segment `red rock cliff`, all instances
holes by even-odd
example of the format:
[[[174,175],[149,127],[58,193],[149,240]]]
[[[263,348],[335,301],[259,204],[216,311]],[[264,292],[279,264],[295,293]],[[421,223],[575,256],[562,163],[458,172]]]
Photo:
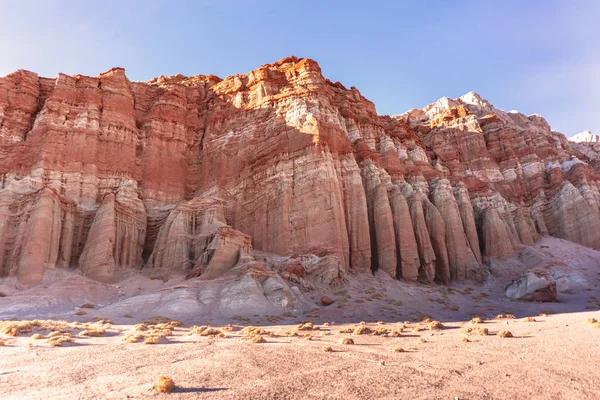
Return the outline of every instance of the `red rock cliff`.
[[[252,256],[252,249],[283,255],[317,255],[342,273],[382,270],[394,278],[443,282],[482,279],[485,259],[510,257],[520,246],[533,244],[539,235],[554,235],[600,250],[599,177],[561,135],[552,131],[543,117],[501,112],[473,92],[457,99],[443,98],[425,108],[394,117],[376,115],[375,107],[354,88],[348,89],[323,77],[316,61],[290,57],[247,73],[222,79],[212,76],[169,76],[145,82],[129,82],[123,69],[115,68],[94,78],[62,75],[53,80],[22,70],[0,79],[0,276],[15,275],[25,282],[36,283],[47,268],[79,268],[85,274],[104,281],[115,281],[119,269],[141,267],[181,270],[193,276],[214,277]]]

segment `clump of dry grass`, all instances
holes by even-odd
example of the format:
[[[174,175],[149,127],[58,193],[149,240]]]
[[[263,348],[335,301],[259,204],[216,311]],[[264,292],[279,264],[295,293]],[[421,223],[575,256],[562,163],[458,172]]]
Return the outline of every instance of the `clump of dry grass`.
[[[54,336],[47,340],[47,343],[55,347],[60,347],[65,343],[71,343],[75,342],[75,339],[73,338],[68,334],[63,334],[59,336]]]
[[[162,339],[164,339],[164,337],[159,335],[151,335],[145,337],[143,343],[146,344],[159,344]]]
[[[426,341],[425,339],[421,337],[421,338],[418,339],[418,343],[422,344],[423,343],[427,342]]]
[[[140,340],[145,338],[145,335],[141,333],[128,333],[123,339],[124,342],[129,343],[136,343]]]
[[[65,321],[45,320],[21,320],[19,321],[0,321],[0,333],[12,336],[20,336],[29,335],[37,331],[54,331],[67,332],[74,328],[77,329],[76,323],[70,324]]]
[[[82,308],[95,309],[95,305],[91,303],[87,303],[81,306],[79,307]]]
[[[266,343],[266,341],[262,335],[258,334],[256,335],[249,335],[244,337],[243,336],[241,340],[246,341],[253,343]]]
[[[304,335],[304,339],[308,341],[312,341],[313,337],[312,339],[312,335],[308,334],[305,336]]]
[[[498,332],[497,336],[503,338],[512,338],[513,336],[513,334],[509,331],[505,330]]]
[[[168,317],[160,316],[155,316],[145,321],[142,322],[147,325],[161,325],[170,327],[171,329],[182,326],[184,324],[178,320],[174,320]]]
[[[326,346],[321,349],[325,352],[333,352],[333,350],[331,346]]]
[[[146,331],[148,330],[148,326],[144,323],[140,323],[142,324],[138,324],[134,325],[134,329],[137,331]]]
[[[39,340],[43,338],[43,335],[42,335],[38,333],[34,334],[31,337],[32,340]]]
[[[470,323],[475,324],[483,323],[483,319],[479,317],[475,317],[471,319]]]
[[[353,345],[354,343],[353,339],[351,338],[349,338],[345,337],[347,338],[342,338],[342,340],[340,342],[341,344],[346,345]]]
[[[355,329],[352,334],[354,335],[358,335],[369,334],[373,332],[372,330],[365,325],[361,325]]]
[[[124,314],[123,317],[126,318],[132,318],[134,317],[130,314]]]
[[[194,334],[200,336],[221,337],[225,337],[225,335],[221,330],[208,326],[193,326],[190,331],[190,335]]]
[[[427,324],[427,328],[430,330],[434,330],[443,329],[444,327],[444,325],[439,321],[432,321]]]
[[[500,314],[496,315],[495,319],[515,319],[515,316],[511,314]]]
[[[389,329],[382,327],[377,327],[376,329],[372,330],[372,333],[370,334],[377,336],[387,336],[391,333],[391,329]]]
[[[522,320],[524,322],[537,322],[535,318],[531,317],[527,317]]]
[[[397,353],[404,352],[406,351],[402,348],[398,347],[396,348],[395,348],[391,351]]]
[[[459,333],[466,334],[477,334],[482,336],[486,336],[489,334],[489,330],[487,328],[483,328],[465,327],[467,328],[462,328]]]
[[[589,318],[586,320],[586,324],[587,323],[593,324],[599,322],[594,318]]]
[[[86,312],[88,311],[80,310],[76,312],[75,315],[82,316],[89,314]]]
[[[345,328],[347,329],[342,329],[338,330],[338,333],[351,333],[355,330],[351,328]]]
[[[248,326],[241,330],[241,334],[248,336],[263,335],[267,335],[271,337],[274,336],[274,333],[265,329],[260,327]]]
[[[173,380],[171,378],[164,376],[159,376],[156,381],[153,387],[152,388],[153,390],[159,393],[169,393],[173,392],[175,388],[175,384]]]
[[[89,330],[84,330],[79,333],[78,336],[83,337],[99,337],[105,334],[107,330],[103,329],[87,329]]]
[[[464,337],[461,339],[461,342],[467,343],[471,341],[467,338],[465,337]]]

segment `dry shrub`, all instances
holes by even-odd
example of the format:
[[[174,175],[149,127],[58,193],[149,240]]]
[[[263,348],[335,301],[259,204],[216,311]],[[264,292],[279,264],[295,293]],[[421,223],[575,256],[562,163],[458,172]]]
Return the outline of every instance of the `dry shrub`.
[[[113,322],[109,319],[105,317],[93,317],[92,320],[99,324],[104,324],[109,323],[109,324]]]
[[[87,312],[83,310],[80,310],[76,312],[75,315],[82,316],[89,314]]]
[[[38,333],[37,333],[31,336],[32,341],[33,340],[39,340],[43,338],[43,335],[42,335]]]
[[[183,325],[183,323],[177,320],[174,320],[168,317],[160,316],[155,316],[145,321],[142,321],[147,325],[162,325],[170,327],[172,329],[176,327],[179,327]]]
[[[88,330],[84,330],[79,333],[78,336],[83,337],[99,337],[105,334],[107,330],[103,329],[90,329]]]
[[[465,327],[467,328],[462,328],[459,333],[466,334],[477,334],[482,336],[486,336],[489,334],[489,330],[487,328],[483,328]]]
[[[338,333],[351,333],[355,330],[351,328],[345,328],[347,329],[342,329],[338,330]]]
[[[149,336],[146,336],[143,342],[145,344],[159,344],[162,338],[163,340],[164,338],[164,337],[159,335],[153,335]]]
[[[241,330],[241,334],[248,336],[263,335],[267,335],[272,336],[272,332],[260,327],[248,326]]]
[[[353,345],[354,343],[353,339],[349,338],[343,338],[340,342],[341,344],[346,345]]]
[[[392,330],[390,334],[393,337],[400,337],[401,335],[401,329],[399,330]]]
[[[475,324],[483,323],[483,319],[479,317],[475,317],[471,319],[470,323]]]
[[[418,343],[422,344],[420,343],[424,343],[427,341],[423,338],[419,338],[418,341]]]
[[[392,331],[389,329],[381,327],[377,327],[376,329],[372,331],[372,335],[381,336],[386,336]]]
[[[138,324],[134,325],[134,329],[137,331],[146,331],[148,330],[148,326],[144,323],[140,323],[142,324]]]
[[[372,330],[365,325],[361,325],[354,330],[352,334],[354,335],[358,335],[369,334],[373,332]]]
[[[60,333],[69,331],[75,327],[75,325],[70,324],[65,321],[45,320],[22,320],[20,321],[0,321],[0,333],[12,336],[20,336],[29,335],[37,331],[60,331]]]
[[[156,381],[153,387],[152,388],[153,390],[159,393],[169,393],[173,392],[175,388],[175,384],[173,380],[171,378],[164,376],[159,376]]]
[[[308,341],[312,341],[312,336],[309,334],[308,334],[303,338]]]
[[[126,343],[135,343],[139,341],[140,339],[144,339],[145,337],[145,335],[141,333],[129,333],[131,334],[127,334],[123,339]]]
[[[326,352],[333,352],[333,350],[331,346],[325,346],[324,348],[323,346],[323,351]]]
[[[427,324],[428,329],[433,330],[443,329],[444,327],[444,325],[439,321],[432,321]]]
[[[496,315],[495,319],[515,319],[515,316],[511,314],[500,314]]]
[[[253,343],[266,343],[266,341],[261,335],[257,335],[249,341],[251,341]]]
[[[589,318],[585,321],[588,323],[593,324],[599,322],[594,318]]]
[[[194,334],[200,336],[208,336],[213,337],[223,335],[224,337],[224,333],[220,330],[209,326],[193,326],[190,331],[190,334]]]
[[[465,337],[461,339],[461,342],[467,343],[471,341],[467,338]]]
[[[423,330],[423,328],[419,327],[414,327],[413,329],[412,327],[412,332],[419,332]]]
[[[402,348],[399,347],[394,349],[391,351],[397,353],[404,352],[406,351]]]
[[[498,332],[497,336],[503,338],[512,338],[513,336],[513,334],[509,331],[505,330]]]
[[[523,319],[523,322],[537,322],[535,318],[531,317],[527,317]]]
[[[126,318],[132,318],[134,317],[130,314],[124,314],[123,317]]]
[[[65,343],[73,343],[75,340],[67,334],[64,334],[60,336],[54,336],[47,340],[47,343],[55,347],[60,347]]]
[[[87,303],[81,306],[79,307],[82,308],[95,309],[95,305],[91,303]]]

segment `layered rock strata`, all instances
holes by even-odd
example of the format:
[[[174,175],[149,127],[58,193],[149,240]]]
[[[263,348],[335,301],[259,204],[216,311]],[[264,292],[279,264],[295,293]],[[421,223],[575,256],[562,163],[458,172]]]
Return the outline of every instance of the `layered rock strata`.
[[[320,282],[331,283],[343,278],[343,274],[380,271],[396,279],[446,282],[483,279],[486,259],[511,257],[522,245],[532,245],[540,235],[551,235],[600,249],[599,176],[563,135],[553,131],[541,116],[500,111],[473,92],[457,99],[443,98],[425,108],[394,116],[378,116],[374,105],[356,90],[325,79],[316,61],[290,57],[250,72],[221,79],[211,75],[159,77],[148,82],[129,82],[123,69],[115,68],[96,77],[59,75],[56,79],[41,78],[33,72],[19,71],[0,79],[0,276],[16,275],[25,283],[39,282],[45,270],[52,268],[72,268],[101,281],[113,282],[124,268],[155,268],[180,271],[191,277],[213,279],[254,260],[253,250],[283,256],[286,265],[267,265],[272,269],[301,272],[295,261]]]

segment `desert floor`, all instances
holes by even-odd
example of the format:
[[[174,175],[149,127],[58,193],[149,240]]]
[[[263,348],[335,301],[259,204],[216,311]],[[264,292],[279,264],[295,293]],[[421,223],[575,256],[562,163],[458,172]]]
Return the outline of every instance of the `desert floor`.
[[[377,398],[448,399],[600,399],[600,325],[592,321],[600,319],[600,252],[582,248],[564,250],[562,242],[543,239],[529,254],[521,254],[522,263],[533,256],[547,259],[568,275],[572,287],[563,288],[558,303],[533,303],[510,300],[503,296],[503,280],[490,277],[485,285],[464,284],[447,287],[405,283],[368,275],[351,278],[347,284],[331,290],[329,294],[336,302],[329,306],[271,316],[256,315],[245,318],[204,318],[179,324],[159,320],[144,324],[145,316],[106,315],[101,308],[80,308],[50,316],[65,322],[61,326],[47,327],[43,321],[24,328],[14,336],[0,334],[5,343],[0,349],[0,399],[198,398],[207,399],[373,399]],[[159,375],[171,376],[178,388],[171,394],[159,394],[150,389]],[[51,346],[49,335],[56,330],[69,333],[73,341],[58,347]],[[222,337],[200,335],[191,331],[194,325],[206,325],[221,330]],[[264,329],[262,344],[244,340],[248,326]],[[8,295],[0,300],[0,307],[13,307],[18,293],[5,282]],[[98,337],[80,336],[83,329],[100,332]],[[144,336],[160,338],[157,344],[143,344]],[[500,338],[497,333],[506,330],[512,332],[513,338]],[[353,332],[362,325],[371,330],[357,336]],[[18,321],[0,323],[0,332],[9,325]],[[343,338],[351,338],[355,344],[341,344]],[[481,316],[482,323],[470,322],[474,316]],[[440,321],[444,326],[435,328],[434,321]],[[487,334],[480,334],[479,328],[487,328]],[[498,314],[511,314],[506,318],[497,318]]]

